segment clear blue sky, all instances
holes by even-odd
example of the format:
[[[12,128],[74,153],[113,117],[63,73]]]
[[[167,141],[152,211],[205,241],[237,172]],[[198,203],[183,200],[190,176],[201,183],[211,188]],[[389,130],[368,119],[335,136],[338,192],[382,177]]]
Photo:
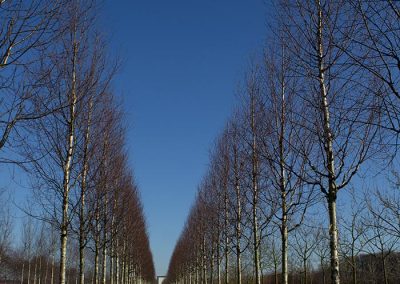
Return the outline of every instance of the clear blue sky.
[[[152,250],[158,276],[166,273],[170,256],[195,196],[196,188],[207,166],[208,160],[208,152],[214,139],[222,129],[235,103],[235,90],[238,82],[241,78],[251,55],[260,50],[267,36],[266,18],[267,8],[263,0],[246,1],[242,0],[169,0],[115,1],[105,0],[101,13],[101,26],[109,36],[111,48],[123,57],[123,66],[114,83],[114,91],[123,98],[128,126],[128,145],[131,164],[140,188],[149,230]]]

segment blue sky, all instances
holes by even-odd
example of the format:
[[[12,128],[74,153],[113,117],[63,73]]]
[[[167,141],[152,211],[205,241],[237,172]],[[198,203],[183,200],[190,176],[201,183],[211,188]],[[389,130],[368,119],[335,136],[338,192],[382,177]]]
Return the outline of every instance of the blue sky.
[[[169,259],[195,196],[196,188],[207,166],[208,160],[208,152],[214,139],[222,129],[235,103],[235,90],[252,55],[261,49],[267,37],[266,17],[267,7],[263,0],[244,1],[212,0],[193,1],[189,0],[127,1],[117,1],[105,0],[101,12],[101,26],[110,41],[110,49],[115,51],[122,59],[122,67],[114,83],[114,92],[123,98],[127,123],[129,127],[127,136],[130,161],[140,188],[149,230],[152,250],[158,276],[166,273]]]

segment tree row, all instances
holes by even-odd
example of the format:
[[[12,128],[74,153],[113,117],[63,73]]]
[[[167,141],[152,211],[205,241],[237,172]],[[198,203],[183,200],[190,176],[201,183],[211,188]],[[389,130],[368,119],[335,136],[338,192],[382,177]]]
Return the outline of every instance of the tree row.
[[[170,262],[167,283],[272,283],[311,283],[313,279],[319,283],[373,283],[396,283],[400,280],[395,263],[399,261],[397,246],[399,238],[398,213],[398,183],[392,180],[398,171],[396,150],[399,130],[400,51],[400,5],[394,1],[318,1],[273,1],[268,39],[262,54],[253,59],[238,92],[237,106],[223,131],[212,148],[208,170],[199,186],[197,196]],[[359,207],[363,214],[357,212],[357,223],[353,211]],[[358,200],[351,204],[352,194]],[[364,196],[362,188],[370,192]]]
[[[99,30],[97,19],[98,4],[94,1],[50,1],[42,0],[20,1],[0,1],[0,138],[0,158],[4,170],[7,163],[16,166],[30,192],[28,205],[17,204],[28,214],[19,235],[13,227],[19,222],[12,219],[4,193],[1,200],[5,207],[0,217],[0,278],[25,283],[86,283],[126,283],[151,282],[155,277],[154,267],[143,210],[137,185],[128,161],[125,134],[125,124],[120,101],[113,94],[112,81],[119,64],[107,47],[105,37]]]

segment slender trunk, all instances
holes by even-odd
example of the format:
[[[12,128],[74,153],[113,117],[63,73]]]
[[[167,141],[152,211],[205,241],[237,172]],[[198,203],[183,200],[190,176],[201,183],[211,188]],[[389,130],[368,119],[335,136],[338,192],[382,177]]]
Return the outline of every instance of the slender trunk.
[[[128,283],[129,281],[127,272],[128,268],[128,266],[127,261],[125,256],[124,259],[124,269],[123,267],[124,273],[121,275],[125,278],[124,279],[123,283]]]
[[[85,258],[86,235],[85,230],[86,221],[85,210],[87,180],[87,176],[89,168],[88,153],[89,149],[90,135],[90,130],[92,113],[93,105],[93,97],[91,96],[89,100],[89,107],[87,119],[86,123],[87,123],[85,132],[84,147],[83,159],[82,176],[81,193],[80,200],[80,213],[79,242],[79,283],[84,284]]]
[[[94,274],[95,284],[98,284],[99,274],[99,243],[98,236],[96,236],[95,241],[95,249],[94,266]]]
[[[118,245],[118,239],[117,241],[117,245],[116,260],[116,283],[114,284],[119,284],[119,275],[120,271],[119,260]]]
[[[115,270],[114,266],[115,262],[113,254],[113,249],[111,250],[110,261],[110,284],[114,284],[114,268]]]
[[[329,229],[330,239],[331,262],[331,278],[332,284],[340,284],[339,273],[339,267],[338,244],[338,237],[336,209],[336,197],[331,197],[329,198],[328,199],[328,205],[330,225],[330,231]]]
[[[107,251],[106,244],[103,245],[102,254],[103,259],[102,262],[103,267],[102,270],[102,284],[105,284],[106,282],[106,278],[107,262]]]
[[[215,246],[211,245],[212,250],[211,252],[210,267],[210,283],[212,284],[213,282],[214,274],[213,276],[214,268],[214,247]]]
[[[37,258],[35,259],[34,272],[34,276],[33,283],[36,284],[37,282]]]
[[[98,199],[96,203],[95,214],[95,222],[94,235],[95,233],[94,240],[95,244],[94,257],[94,271],[93,275],[95,284],[99,284],[99,264],[100,236],[101,232],[100,231],[100,206],[99,201]]]
[[[124,259],[121,259],[120,264],[120,283],[123,284],[124,284],[124,268],[125,264]]]
[[[114,284],[114,276],[115,264],[116,252],[118,243],[117,234],[117,230],[115,224],[115,213],[117,209],[117,201],[116,192],[114,192],[113,203],[113,208],[111,222],[111,237],[110,235],[111,240],[111,244],[110,263],[110,274],[111,284]]]
[[[220,233],[218,228],[218,237],[216,245],[217,253],[217,280],[218,284],[221,284],[221,263],[220,248],[220,244],[219,237]]]
[[[236,259],[237,263],[237,271],[236,275],[237,279],[237,284],[241,284],[242,283],[241,270],[241,254],[240,247],[241,246],[237,247],[237,255]]]
[[[31,268],[31,260],[29,257],[28,264],[28,273],[27,280],[28,284],[30,284],[30,280]]]
[[[23,261],[22,267],[21,280],[21,284],[23,284],[24,280],[24,270],[25,264]]]
[[[254,256],[255,278],[255,284],[261,284],[260,261],[259,251],[258,220],[258,215],[257,217],[258,209],[258,169],[257,152],[256,138],[255,115],[255,99],[253,94],[251,100],[251,127],[253,139],[252,144],[252,187],[253,193],[252,191],[253,196],[252,205],[252,219],[253,225],[252,223],[253,228],[252,228]]]
[[[48,272],[48,270],[49,258],[46,258],[46,263],[45,276],[44,283],[47,284]]]
[[[322,256],[320,260],[320,265],[322,272],[323,284],[326,284],[325,269],[325,267]]]
[[[107,261],[107,232],[106,228],[107,222],[107,208],[108,200],[106,195],[105,197],[104,211],[103,220],[104,224],[103,222],[104,227],[103,232],[103,241],[102,254],[103,260],[102,265],[103,263],[102,276],[102,284],[104,284],[106,283],[106,279]]]
[[[282,284],[288,284],[288,236],[287,219],[287,215],[283,213],[282,220],[281,236],[282,240],[281,248],[282,258],[282,269],[281,280]],[[283,205],[286,206],[286,205],[287,204]]]
[[[69,103],[68,140],[68,148],[65,165],[64,166],[63,189],[62,212],[61,226],[60,243],[60,269],[59,284],[65,284],[66,280],[66,259],[67,255],[68,219],[69,218],[68,213],[69,198],[70,184],[70,180],[72,161],[74,153],[75,139],[75,130],[76,108],[77,101],[76,84],[76,71],[77,49],[78,45],[75,39],[75,32],[74,35],[73,43],[72,66],[72,76],[71,81],[72,85],[71,89],[71,93],[69,96]]]
[[[238,156],[238,152],[236,142],[233,149],[234,153],[234,167],[235,179],[236,201],[237,212],[236,219],[236,272],[237,284],[242,284],[241,269],[241,220],[242,214],[241,193],[239,175]]]
[[[383,276],[384,284],[388,284],[388,280],[386,266],[386,259],[384,255],[380,256],[382,257],[382,266]]]
[[[203,283],[206,284],[207,284],[207,272],[206,274],[207,270],[206,258],[205,245],[205,238],[203,235],[202,250],[202,261],[203,273],[202,277],[203,279]]]
[[[352,269],[352,280],[353,284],[357,284],[357,270],[356,272],[357,268],[356,259],[353,251],[352,253],[351,263]]]
[[[197,283],[199,283],[199,262],[198,258],[200,257],[197,256],[196,262],[195,281]]]
[[[125,279],[126,283],[130,284],[135,278],[136,280],[136,271],[133,271],[131,275],[131,277],[129,277],[129,271],[128,271],[131,267],[131,266],[126,260],[125,275]]]
[[[228,206],[228,192],[227,194],[228,189],[227,185],[227,181],[226,180],[224,187],[225,187],[224,192],[224,227],[225,241],[224,247],[225,267],[225,273],[224,284],[228,284],[229,278],[229,250],[228,243],[229,245],[228,230],[228,223],[229,219]]]
[[[286,164],[285,157],[284,141],[285,137],[286,111],[285,90],[285,86],[284,65],[282,58],[282,63],[281,90],[281,112],[279,142],[280,171],[280,178],[279,185],[280,183],[281,206],[282,213],[281,220],[281,253],[282,269],[281,278],[282,284],[288,284],[288,227],[287,223],[288,219],[287,204],[286,179],[285,164]],[[282,48],[282,54],[284,54],[284,48]]]
[[[85,258],[84,247],[85,247],[84,242],[83,232],[81,230],[80,236],[79,243],[80,241],[79,248],[79,282],[80,284],[84,284],[85,279],[84,281],[85,262]]]
[[[259,250],[258,221],[257,213],[258,195],[258,189],[256,183],[253,182],[253,191],[254,189],[253,198],[252,210],[253,232],[253,240],[254,258],[255,276],[256,280],[255,283],[257,284],[261,284],[260,262]]]
[[[42,257],[40,257],[39,260],[39,269],[38,280],[38,284],[41,284],[41,279],[42,265]]]
[[[236,272],[237,284],[241,284],[242,283],[241,270],[241,250],[239,242],[236,246]],[[237,239],[238,241],[238,236]]]
[[[337,191],[334,161],[333,142],[333,137],[330,125],[330,115],[325,79],[324,55],[322,35],[323,28],[322,9],[320,0],[318,0],[318,29],[317,33],[318,47],[317,45],[318,52],[319,82],[323,117],[324,129],[325,149],[327,164],[329,188],[327,196],[329,214],[330,230],[329,228],[330,242],[331,264],[331,280],[332,284],[340,284],[339,269],[338,240],[337,220],[336,213],[336,205]]]
[[[55,261],[55,257],[53,253],[52,260],[51,275],[51,282],[49,283],[53,284],[54,282],[54,273]]]

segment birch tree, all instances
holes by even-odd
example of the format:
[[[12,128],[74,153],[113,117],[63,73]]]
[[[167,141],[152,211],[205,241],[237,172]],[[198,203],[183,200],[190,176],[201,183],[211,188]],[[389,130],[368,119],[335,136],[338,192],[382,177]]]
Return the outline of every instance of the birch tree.
[[[260,196],[260,163],[261,165],[259,145],[260,141],[260,136],[262,124],[260,120],[262,112],[262,107],[261,90],[262,86],[260,82],[260,73],[259,66],[256,65],[250,70],[245,82],[244,91],[245,102],[243,107],[244,113],[244,121],[242,126],[244,130],[242,139],[246,145],[246,171],[247,179],[246,190],[247,202],[250,207],[252,240],[253,258],[253,262],[255,281],[256,284],[261,284],[260,250],[261,231],[260,218],[260,203],[261,205]]]
[[[347,186],[359,170],[363,162],[372,155],[372,143],[376,135],[376,127],[371,123],[361,123],[375,121],[373,110],[376,102],[364,85],[368,84],[371,88],[375,88],[376,84],[363,70],[356,66],[348,64],[350,59],[344,49],[350,45],[349,39],[354,35],[356,19],[351,15],[349,3],[345,1],[306,1],[302,2],[290,1],[280,1],[278,12],[278,18],[286,20],[278,22],[287,40],[287,46],[295,66],[294,70],[303,85],[303,89],[298,94],[305,102],[303,110],[304,125],[298,125],[305,130],[305,136],[313,138],[313,146],[309,153],[299,147],[306,158],[308,166],[305,179],[308,183],[319,187],[326,200],[328,210],[331,262],[331,281],[335,284],[340,283],[339,270],[338,239],[336,204],[339,191]]]
[[[80,138],[77,143],[79,160],[78,169],[80,176],[78,180],[79,196],[76,197],[79,202],[78,222],[79,248],[80,259],[79,262],[79,273],[80,283],[84,284],[85,258],[84,252],[87,244],[88,225],[92,217],[93,209],[86,205],[87,190],[93,190],[96,181],[95,174],[100,166],[99,160],[95,158],[95,151],[100,151],[99,147],[95,142],[106,130],[105,122],[107,121],[106,110],[117,111],[114,107],[113,99],[107,91],[114,74],[117,65],[112,62],[106,60],[106,53],[105,45],[100,37],[96,36],[93,41],[93,49],[91,53],[90,72],[86,79],[86,83],[88,87],[85,91],[85,96],[81,99],[79,103],[83,115],[80,116],[77,125]]]
[[[229,138],[228,143],[231,168],[230,179],[230,184],[231,192],[229,200],[230,200],[230,209],[233,222],[234,223],[232,243],[234,252],[236,255],[236,283],[241,284],[242,282],[242,253],[247,249],[247,244],[245,243],[244,232],[246,224],[246,217],[245,219],[246,211],[245,194],[243,189],[244,185],[244,164],[243,141],[240,140],[241,135],[240,122],[240,115],[235,115],[228,125]]]
[[[72,218],[72,213],[77,201],[71,199],[70,191],[75,188],[78,176],[77,170],[78,158],[76,145],[78,140],[77,126],[82,109],[79,102],[90,93],[93,87],[91,59],[90,52],[90,26],[92,18],[89,12],[90,3],[85,5],[74,1],[65,6],[66,11],[63,20],[64,26],[64,32],[52,51],[52,55],[44,59],[38,72],[43,80],[43,87],[41,91],[57,98],[61,105],[68,106],[50,114],[31,126],[35,131],[35,151],[31,151],[31,146],[27,149],[26,154],[34,162],[31,168],[32,178],[34,176],[37,199],[44,208],[44,212],[41,218],[57,225],[60,233],[60,283],[65,283],[66,279],[67,249],[68,236]]]
[[[284,38],[280,38],[277,44],[268,47],[265,54],[265,75],[266,79],[265,86],[265,120],[268,125],[267,131],[261,140],[263,145],[262,155],[266,159],[270,174],[271,186],[274,190],[272,194],[271,202],[276,202],[278,208],[276,217],[281,237],[281,262],[282,266],[281,283],[288,284],[288,234],[298,227],[302,222],[307,209],[314,199],[312,187],[307,187],[303,180],[306,160],[296,149],[301,142],[306,152],[310,148],[311,142],[301,131],[297,126],[302,123],[302,119],[297,114],[302,110],[302,102],[297,96],[298,89],[296,76],[291,74],[292,70],[289,65],[291,61],[290,57],[285,54],[286,47]]]
[[[0,208],[0,267],[2,264],[2,262],[8,251],[10,244],[11,240],[10,240],[12,232],[12,222],[9,209],[8,206],[2,206],[2,208]],[[0,190],[0,200],[2,200],[3,204],[7,204],[7,201],[3,194],[4,194],[3,190]]]
[[[342,236],[341,247],[341,252],[343,257],[350,266],[352,280],[352,284],[358,284],[358,278],[357,271],[358,263],[357,258],[359,254],[363,252],[366,245],[367,245],[367,241],[365,240],[365,236],[368,235],[368,227],[363,222],[363,218],[365,217],[366,205],[365,201],[360,202],[360,198],[353,193],[351,196],[351,204],[350,212],[346,216],[342,216],[341,228]]]

